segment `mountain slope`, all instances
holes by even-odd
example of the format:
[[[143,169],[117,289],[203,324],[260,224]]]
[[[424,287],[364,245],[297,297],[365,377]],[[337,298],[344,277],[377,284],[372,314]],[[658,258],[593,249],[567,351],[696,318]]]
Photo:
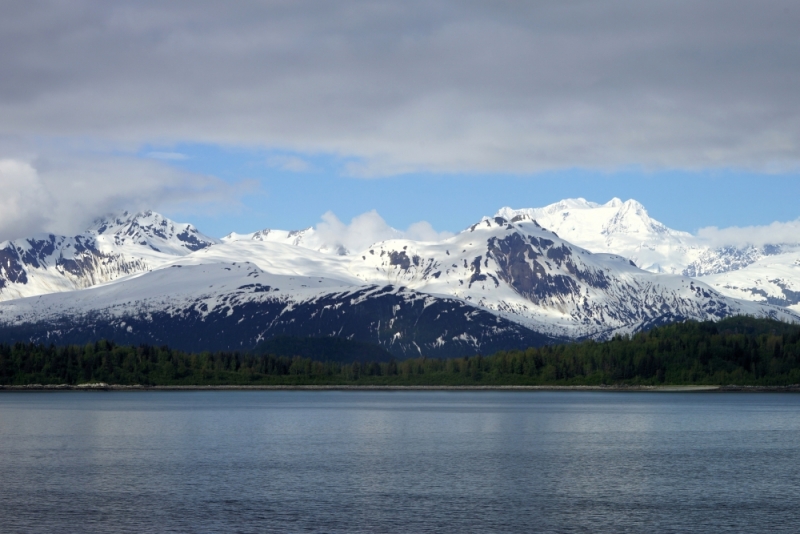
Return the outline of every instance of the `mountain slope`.
[[[484,220],[458,235],[441,243],[421,243],[399,240],[378,243],[351,260],[351,272],[364,281],[402,285],[431,294],[456,297],[539,331],[572,338],[590,337],[603,338],[618,333],[633,332],[660,322],[682,318],[713,320],[737,314],[778,317],[790,320],[795,316],[779,307],[764,306],[728,298],[703,283],[684,276],[658,275],[640,269],[621,256],[591,253],[560,238],[524,215],[518,215],[510,221],[500,217]]]
[[[785,307],[800,313],[800,253],[785,254],[773,255],[760,258],[742,269],[712,274],[702,278],[703,281],[724,294],[733,296],[737,298],[772,304]]]
[[[50,293],[85,288],[158,267],[174,259],[213,245],[218,241],[202,234],[189,224],[178,224],[154,212],[148,211],[135,214],[124,212],[120,216],[96,220],[84,233],[74,237],[46,235],[0,243],[0,301]]]
[[[798,306],[793,293],[800,290],[800,235],[792,242],[776,242],[769,244],[731,244],[719,246],[691,234],[670,229],[661,223],[652,219],[642,205],[632,200],[623,202],[616,198],[603,205],[580,199],[569,199],[541,208],[513,209],[505,207],[498,211],[498,216],[510,218],[520,215],[531,217],[566,240],[597,253],[613,253],[630,259],[642,268],[653,272],[679,274],[700,279],[727,296],[788,306]]]
[[[589,252],[543,227],[527,213],[486,218],[453,237],[435,243],[396,239],[379,242],[359,252],[338,250],[329,246],[310,247],[301,237],[319,239],[319,234],[259,233],[216,240],[205,237],[189,225],[178,225],[150,211],[98,222],[82,236],[6,243],[14,254],[1,264],[8,297],[25,289],[38,296],[0,302],[0,340],[27,340],[77,343],[104,337],[123,343],[163,343],[188,350],[248,349],[273,336],[338,336],[383,346],[395,355],[457,356],[571,339],[604,339],[683,319],[712,320],[743,314],[798,322],[799,316],[781,305],[796,297],[794,287],[786,283],[782,301],[775,292],[753,295],[721,279],[713,287],[684,275],[657,274],[641,269],[622,255]],[[642,208],[633,202],[591,207],[585,202],[566,205],[565,210],[617,210],[602,223],[610,243],[627,243],[632,235],[682,241],[688,238],[646,218]],[[763,304],[723,296],[722,287],[727,291],[765,300]],[[562,210],[539,215],[564,220]],[[782,279],[772,277],[767,281],[779,288]],[[77,292],[64,290],[95,285]]]
[[[100,336],[123,342],[163,342],[189,349],[245,347],[274,335],[341,336],[381,344],[398,355],[469,353],[522,343],[539,344],[555,339],[591,337],[601,339],[681,319],[717,320],[731,315],[746,314],[794,320],[798,318],[782,308],[729,299],[706,285],[686,277],[655,274],[639,269],[621,256],[591,253],[571,244],[521,214],[511,221],[502,218],[486,219],[450,239],[434,244],[395,239],[381,242],[358,254],[343,256],[265,240],[235,240],[219,243],[173,259],[159,268],[87,290],[0,303],[0,320],[5,335],[20,339],[57,339],[70,342]]]
[[[623,202],[617,197],[602,205],[581,198],[565,200],[542,208],[513,209],[506,207],[499,210],[496,215],[508,219],[523,215],[538,221],[544,227],[556,233],[564,239],[593,252],[617,254],[634,261],[642,269],[660,273],[682,274],[687,264],[698,258],[704,249],[691,234],[670,229],[661,223],[650,218],[644,206],[634,200]]]
[[[458,356],[549,343],[554,339],[455,299],[439,298],[395,286],[349,285],[330,279],[268,274],[252,264],[215,263],[200,265],[174,265],[101,286],[71,293],[61,293],[0,303],[0,339],[7,341],[82,343],[102,338],[129,344],[145,343],[164,344],[190,351],[248,349],[273,336],[334,336],[377,344],[399,357],[423,355],[435,357]]]

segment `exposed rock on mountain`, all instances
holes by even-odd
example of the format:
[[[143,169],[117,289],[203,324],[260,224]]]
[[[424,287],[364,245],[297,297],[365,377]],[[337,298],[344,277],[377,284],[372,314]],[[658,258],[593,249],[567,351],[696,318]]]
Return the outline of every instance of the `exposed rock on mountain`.
[[[252,349],[261,341],[279,335],[306,336],[334,336],[379,344],[398,357],[418,356],[449,357],[551,343],[554,339],[456,299],[434,297],[396,286],[348,286],[317,278],[269,275],[250,263],[179,266],[161,269],[128,280],[75,293],[64,293],[0,304],[0,340],[65,343],[82,343],[101,338],[132,344],[167,344],[187,351]]]
[[[612,253],[631,259],[638,266],[651,272],[679,274],[690,277],[700,278],[722,293],[732,297],[793,307],[800,312],[800,306],[794,301],[793,292],[800,291],[800,267],[795,262],[800,255],[800,233],[793,242],[780,241],[770,244],[748,245],[745,241],[720,246],[688,233],[670,229],[661,223],[652,219],[642,205],[632,200],[623,202],[616,198],[603,205],[580,199],[568,199],[546,207],[521,209],[502,208],[497,215],[508,218],[523,215],[534,218],[544,227],[554,231],[568,241],[596,253]],[[779,285],[771,279],[779,279]]]
[[[431,243],[399,239],[378,242],[359,252],[337,249],[312,229],[296,232],[265,231],[244,235],[232,234],[219,241],[204,236],[190,225],[179,225],[151,212],[100,220],[82,235],[70,238],[51,236],[5,243],[0,246],[0,294],[9,301],[0,304],[0,339],[75,342],[105,337],[128,343],[165,343],[188,350],[250,348],[273,335],[338,336],[378,344],[397,355],[453,356],[587,337],[602,339],[682,319],[715,320],[739,314],[799,321],[799,316],[782,306],[798,306],[800,292],[793,283],[800,259],[788,266],[785,246],[739,269],[706,276],[711,285],[680,272],[678,258],[694,258],[706,268],[711,262],[690,235],[674,231],[649,218],[639,203],[614,201],[602,206],[574,200],[539,210],[500,210],[507,215],[484,219],[451,238]],[[563,234],[582,236],[592,245],[622,250],[637,242],[634,256],[592,252],[569,241]],[[659,274],[636,267],[645,258],[655,258],[678,274]],[[734,277],[758,268],[764,269],[755,289]],[[763,258],[778,259],[784,270],[776,269]],[[580,229],[591,221],[592,231]]]
[[[82,234],[72,237],[48,235],[0,243],[0,301],[10,299],[85,288],[158,267],[175,259],[210,246],[219,242],[198,232],[192,225],[175,223],[154,212],[148,211],[134,214],[125,212],[116,217],[98,219]]]

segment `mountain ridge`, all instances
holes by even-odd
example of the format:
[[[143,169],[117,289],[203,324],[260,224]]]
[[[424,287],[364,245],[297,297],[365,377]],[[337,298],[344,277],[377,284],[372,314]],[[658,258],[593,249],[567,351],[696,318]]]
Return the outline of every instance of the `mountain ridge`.
[[[96,219],[84,232],[75,236],[64,236],[49,234],[0,242],[0,301],[64,291],[83,289],[158,267],[180,257],[213,245],[220,242],[203,234],[190,224],[179,224],[151,211],[133,213],[125,211],[120,214]]]
[[[70,238],[84,243],[80,258],[87,272],[82,291],[54,292],[0,302],[0,333],[8,339],[78,341],[111,336],[122,342],[167,343],[179,339],[185,349],[200,350],[199,342],[218,349],[245,348],[273,335],[351,336],[355,340],[379,344],[399,356],[465,354],[564,339],[604,339],[683,319],[716,320],[739,314],[798,321],[799,316],[779,306],[729,298],[703,282],[681,275],[656,274],[638,268],[634,262],[618,254],[596,253],[571,243],[522,212],[510,218],[484,218],[451,238],[429,242],[400,239],[380,241],[357,253],[316,246],[322,241],[314,229],[294,233],[274,231],[230,236],[220,240],[206,239],[190,225],[179,225],[151,211],[99,221],[84,235]],[[637,203],[614,200],[602,206],[578,201],[566,204],[568,209],[610,209],[622,214],[606,227],[623,236],[633,230],[661,228],[654,223],[639,224],[644,209]],[[64,262],[76,247],[40,247],[44,258]],[[53,268],[44,261],[26,264],[40,279]],[[112,276],[93,271],[103,260],[116,269]],[[117,267],[122,261],[141,261],[124,271]],[[192,240],[181,239],[182,231],[194,236]]]
[[[642,268],[655,273],[671,273],[695,278],[709,284],[724,295],[760,302],[780,302],[796,311],[800,311],[800,302],[791,295],[800,291],[800,235],[796,242],[786,242],[783,238],[772,244],[731,243],[726,245],[713,244],[699,236],[671,229],[651,218],[644,207],[635,200],[622,201],[616,198],[603,205],[581,199],[568,199],[540,208],[514,209],[507,207],[498,210],[497,215],[511,217],[523,214],[537,219],[539,223],[571,242],[596,253],[613,253],[629,258]],[[765,274],[764,264],[772,265],[782,272],[780,279]],[[614,223],[625,219],[632,220],[636,231],[624,232],[621,225]]]

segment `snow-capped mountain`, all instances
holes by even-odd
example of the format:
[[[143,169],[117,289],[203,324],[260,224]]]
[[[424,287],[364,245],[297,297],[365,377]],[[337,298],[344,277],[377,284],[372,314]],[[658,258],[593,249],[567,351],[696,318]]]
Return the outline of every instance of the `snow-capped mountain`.
[[[102,218],[98,219],[87,229],[86,233],[97,237],[99,242],[112,244],[118,248],[127,247],[134,250],[138,247],[148,247],[156,252],[174,255],[184,255],[210,246],[220,241],[201,234],[192,224],[174,222],[157,213],[150,211],[135,213],[130,213],[126,211],[116,217]]]
[[[305,248],[314,249],[315,245],[324,247],[324,243],[319,243],[313,239],[316,233],[314,228],[310,227],[302,230],[287,231],[283,230],[264,229],[248,234],[243,234],[231,233],[222,238],[223,242],[249,241],[270,242],[298,246]]]
[[[682,274],[688,264],[696,260],[705,250],[691,234],[670,229],[661,223],[652,219],[642,205],[634,200],[622,201],[616,197],[605,204],[599,204],[580,198],[566,200],[541,208],[512,209],[508,207],[500,209],[496,215],[508,219],[521,215],[529,217],[566,240],[591,251],[615,254],[631,259],[642,269],[659,273]]]
[[[285,244],[325,253],[333,253],[341,256],[350,254],[349,250],[339,243],[327,241],[324,237],[320,236],[312,226],[302,230],[287,231],[283,230],[265,229],[247,234],[242,234],[232,233],[222,238],[222,241],[228,243],[242,241],[252,241]]]
[[[700,282],[681,275],[658,275],[639,269],[630,260],[617,255],[595,254],[567,242],[523,214],[509,220],[499,217],[484,220],[451,239],[438,243],[421,243],[399,240],[378,243],[351,260],[350,271],[365,281],[393,283],[435,295],[446,295],[458,298],[538,331],[569,338],[591,337],[600,338],[641,329],[662,321],[679,317],[715,320],[733,314],[769,315],[787,318],[792,315],[782,310],[729,299]]]
[[[57,343],[82,343],[101,338],[132,344],[167,344],[187,351],[251,349],[261,341],[277,335],[336,336],[379,344],[399,357],[419,356],[448,357],[544,344],[555,340],[457,299],[436,297],[402,287],[356,284],[316,277],[269,274],[251,263],[178,264],[133,276],[125,280],[81,291],[54,294],[0,303],[0,340]]]
[[[800,234],[794,242],[781,242],[757,245],[712,245],[702,238],[688,233],[674,230],[651,218],[644,207],[633,199],[625,202],[615,198],[605,204],[599,204],[580,199],[569,199],[541,208],[512,209],[507,207],[498,211],[497,216],[508,218],[523,215],[531,217],[566,240],[593,252],[617,254],[630,259],[643,269],[653,272],[679,274],[700,279],[725,295],[759,302],[778,303],[800,312],[800,300],[795,296],[800,289],[800,264],[795,262],[800,256]]]
[[[684,275],[657,274],[640,269],[630,260],[618,254],[597,254],[569,242],[522,212],[509,218],[486,218],[451,238],[432,243],[398,239],[379,242],[359,252],[345,253],[323,243],[313,231],[293,234],[276,232],[229,236],[218,243],[186,225],[176,225],[152,212],[100,222],[77,240],[92,240],[95,252],[103,247],[144,264],[116,274],[122,277],[94,289],[0,302],[0,338],[80,342],[99,336],[130,342],[160,342],[183,348],[244,348],[273,335],[337,335],[381,344],[396,354],[456,355],[543,343],[553,339],[593,337],[600,339],[679,319],[718,319],[738,313],[795,321],[800,318],[783,307],[728,298],[708,285]],[[621,217],[612,218],[611,235],[624,235],[633,228],[673,235],[656,224],[637,226],[637,207],[630,204]],[[65,248],[54,249],[44,256],[57,266]],[[27,271],[37,275],[53,267],[42,262]]]
[[[218,241],[202,234],[189,224],[178,224],[154,212],[148,211],[140,213],[123,213],[118,216],[96,220],[85,232],[76,236],[43,235],[0,243],[0,301],[63,291],[70,291],[112,281],[121,277],[155,268],[175,259],[218,243]]]
[[[742,246],[724,246],[706,250],[694,261],[687,266],[684,272],[687,276],[699,277],[718,274],[745,269],[765,258],[772,256],[780,255],[784,249],[788,251],[798,251],[798,245],[766,245],[758,247],[752,245]]]
[[[593,254],[562,239],[525,215],[519,215],[510,221],[499,217],[483,220],[450,239],[435,243],[397,240],[379,242],[356,254],[343,255],[322,252],[273,240],[227,239],[221,244],[198,251],[182,260],[196,264],[231,261],[251,261],[268,273],[333,279],[352,285],[367,284],[405,287],[432,295],[458,299],[548,335],[575,338],[588,336],[599,337],[641,329],[664,317],[687,317],[714,319],[737,313],[784,315],[782,310],[731,301],[686,276],[655,275],[637,268],[629,260],[617,255]]]
[[[796,252],[763,256],[741,269],[725,271],[702,277],[701,280],[723,293],[738,298],[784,306],[800,313],[800,250]]]

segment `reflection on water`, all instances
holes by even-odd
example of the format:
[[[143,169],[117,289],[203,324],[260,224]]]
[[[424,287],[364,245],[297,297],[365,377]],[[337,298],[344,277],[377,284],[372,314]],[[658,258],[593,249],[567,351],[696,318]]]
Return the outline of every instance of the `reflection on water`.
[[[53,392],[0,394],[0,532],[86,531],[266,532],[796,532],[800,513],[800,395],[780,394],[527,392]]]

